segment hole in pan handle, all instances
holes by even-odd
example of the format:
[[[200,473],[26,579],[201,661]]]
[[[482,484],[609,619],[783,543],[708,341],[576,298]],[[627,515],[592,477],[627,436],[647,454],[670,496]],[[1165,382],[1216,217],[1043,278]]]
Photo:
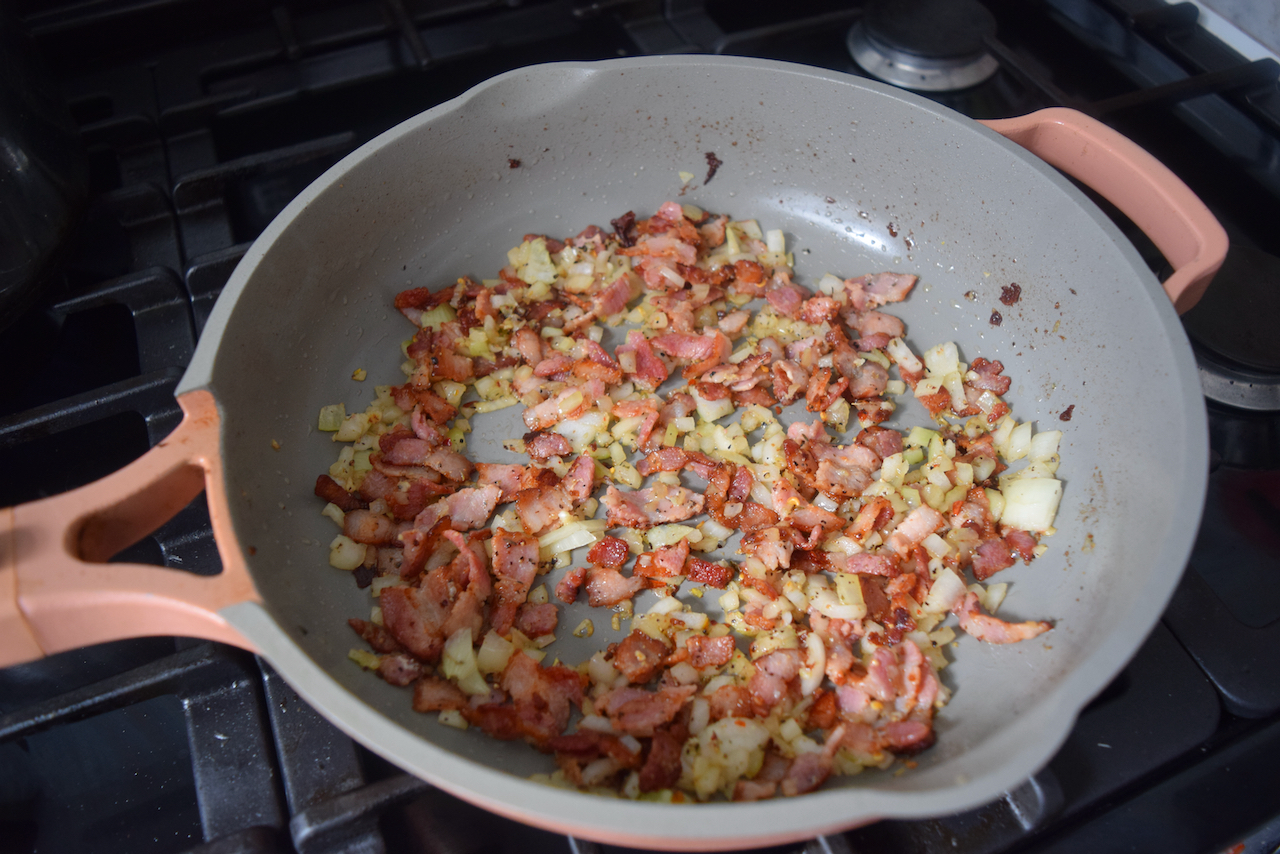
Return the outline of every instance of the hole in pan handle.
[[[208,490],[215,534],[220,543],[232,543],[230,523],[217,508],[223,491],[220,451],[220,417],[212,394],[201,389],[178,397],[185,416],[175,431],[128,467],[71,492],[0,510],[0,667],[95,643],[139,636],[180,635],[220,641],[252,650],[252,645],[219,615],[219,610],[234,603],[260,600],[238,549],[220,548],[224,570],[216,576],[200,576],[169,568],[104,561],[161,526],[204,489]]]
[[[1173,172],[1135,143],[1104,124],[1077,111],[1064,108],[1049,108],[1016,118],[985,121],[981,123],[1087,185],[1119,208],[1154,242],[1175,271],[1162,285],[1179,315],[1196,305],[1224,260],[1228,247],[1227,234],[1207,207]]]

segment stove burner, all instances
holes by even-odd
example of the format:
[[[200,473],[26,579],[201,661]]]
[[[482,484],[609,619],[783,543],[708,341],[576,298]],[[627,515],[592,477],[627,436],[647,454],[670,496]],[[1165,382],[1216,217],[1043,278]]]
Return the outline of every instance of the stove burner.
[[[1280,315],[1280,259],[1240,239],[1234,239],[1224,264],[1200,302],[1182,318],[1185,328],[1193,343],[1205,395],[1210,399],[1230,406],[1253,411],[1280,411],[1280,341],[1273,329],[1274,318]]]
[[[871,75],[885,82],[908,89],[931,92],[953,91],[974,86],[990,78],[998,68],[997,60],[986,51],[985,40],[995,35],[996,23],[991,13],[976,0],[876,0],[869,5],[863,18],[851,28],[847,41],[848,50],[856,62]]]

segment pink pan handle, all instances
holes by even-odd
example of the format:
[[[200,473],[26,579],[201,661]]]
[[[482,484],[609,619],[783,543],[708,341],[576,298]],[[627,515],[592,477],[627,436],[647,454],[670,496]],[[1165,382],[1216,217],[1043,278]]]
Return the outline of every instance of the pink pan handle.
[[[1049,108],[1016,118],[986,121],[982,123],[1093,189],[1126,214],[1156,245],[1175,270],[1163,286],[1179,315],[1186,312],[1197,303],[1225,258],[1228,247],[1228,236],[1213,215],[1180,179],[1138,145],[1095,119],[1068,108]]]
[[[252,646],[217,613],[228,604],[260,600],[238,549],[221,548],[224,567],[220,575],[205,577],[173,569],[135,564],[106,564],[107,559],[155,530],[207,487],[216,538],[221,544],[235,541],[226,515],[220,461],[220,418],[212,394],[197,390],[178,397],[185,418],[169,437],[124,469],[72,492],[0,510],[0,666],[8,666],[65,650],[110,640],[153,635],[180,635],[216,640],[252,650]]]

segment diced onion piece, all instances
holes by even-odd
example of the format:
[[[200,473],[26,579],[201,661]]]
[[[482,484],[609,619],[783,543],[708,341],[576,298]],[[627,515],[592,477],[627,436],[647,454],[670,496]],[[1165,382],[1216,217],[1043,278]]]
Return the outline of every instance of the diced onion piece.
[[[338,506],[332,503],[327,503],[320,513],[332,520],[340,527],[344,527],[345,513]]]
[[[923,361],[930,375],[941,377],[954,372],[958,373],[960,367],[957,347],[954,342],[944,342],[926,351],[923,355]]]
[[[441,724],[463,730],[469,728],[469,723],[459,710],[455,709],[444,709],[439,712],[438,719]]]
[[[1017,425],[1010,434],[1003,455],[1010,462],[1016,461],[1026,456],[1031,444],[1032,434],[1032,426],[1030,422],[1026,422]]]
[[[1028,447],[1027,456],[1032,463],[1051,460],[1056,456],[1059,443],[1062,437],[1062,431],[1042,431],[1033,436]]]
[[[345,408],[345,404],[340,403],[321,408],[318,421],[318,430],[325,432],[335,432],[339,430],[343,422],[346,418]]]
[[[675,621],[682,623],[690,629],[701,631],[706,629],[709,625],[710,621],[707,615],[701,612],[681,611],[670,613],[671,618]]]
[[[380,576],[373,579],[370,585],[370,593],[374,598],[378,598],[382,590],[390,587],[407,586],[408,582],[397,575],[390,575],[386,576]]]
[[[700,396],[697,391],[691,389],[691,394],[695,402],[699,416],[703,421],[713,422],[734,412],[735,406],[731,397],[726,397],[719,400],[710,401]]]
[[[582,521],[571,521],[548,533],[539,538],[539,547],[549,549],[554,554],[569,551],[575,548],[594,544],[599,538],[596,532],[603,531],[606,521],[593,519]]]
[[[927,536],[921,543],[931,557],[940,558],[946,556],[951,549],[947,542],[935,532]]]
[[[800,668],[801,686],[801,692],[803,696],[810,696],[822,683],[825,670],[825,647],[822,639],[817,632],[809,632],[805,640],[806,656],[806,663]]]
[[[673,545],[684,539],[688,539],[692,544],[701,540],[703,533],[696,528],[677,524],[666,524],[656,526],[648,531],[646,536],[650,544],[655,547],[660,547]]]
[[[568,440],[575,453],[582,454],[598,435],[608,427],[609,414],[598,410],[590,410],[579,418],[561,420],[552,426],[551,430]],[[579,402],[567,410],[571,412],[582,404],[581,393],[576,393]]]
[[[445,323],[456,319],[456,310],[446,302],[422,312],[420,323],[421,327],[437,330]]]
[[[478,669],[477,657],[472,644],[472,629],[468,626],[458,630],[446,641],[440,666],[442,674],[456,683],[461,690],[470,695],[479,695],[488,694],[491,690]]]
[[[647,613],[652,614],[669,614],[673,612],[682,610],[683,606],[679,599],[672,596],[662,596],[650,608]]]
[[[349,651],[348,658],[363,668],[369,670],[377,670],[381,662],[381,657],[370,651],[356,648]]]
[[[1008,584],[1004,582],[1001,582],[989,585],[986,589],[983,604],[988,613],[994,614],[1002,603],[1008,588]]]
[[[937,575],[922,606],[922,610],[928,613],[938,614],[947,612],[964,597],[966,590],[964,580],[950,568],[944,567]]]
[[[362,412],[350,415],[342,422],[334,436],[334,441],[352,442],[360,438],[369,426],[369,415]]]
[[[333,567],[347,571],[351,571],[362,565],[366,557],[366,545],[358,543],[344,535],[338,535],[330,544],[329,562]]]
[[[1045,532],[1051,528],[1062,494],[1062,483],[1055,478],[1019,478],[1003,484],[1004,507],[999,517],[1002,525],[1031,532]]]

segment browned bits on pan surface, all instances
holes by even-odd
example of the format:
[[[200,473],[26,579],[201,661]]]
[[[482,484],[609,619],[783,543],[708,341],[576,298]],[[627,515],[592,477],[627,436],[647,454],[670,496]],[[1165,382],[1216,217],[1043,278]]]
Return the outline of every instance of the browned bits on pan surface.
[[[510,158],[508,161],[509,168],[514,169],[520,168],[522,165],[522,160],[514,158]]]
[[[1061,421],[1067,422],[1071,420],[1073,415],[1074,404],[1070,405],[1058,416]]]
[[[1001,288],[1000,302],[1007,306],[1011,306],[1015,304],[1019,301],[1021,293],[1021,287],[1016,283],[1012,283]]]
[[[993,310],[989,319],[989,323],[994,326],[999,326],[1002,324],[1003,318],[1001,314],[998,310]]]
[[[709,184],[717,172],[719,168],[723,165],[723,161],[716,156],[714,152],[709,151],[704,154],[708,165],[708,171],[703,185]]]

